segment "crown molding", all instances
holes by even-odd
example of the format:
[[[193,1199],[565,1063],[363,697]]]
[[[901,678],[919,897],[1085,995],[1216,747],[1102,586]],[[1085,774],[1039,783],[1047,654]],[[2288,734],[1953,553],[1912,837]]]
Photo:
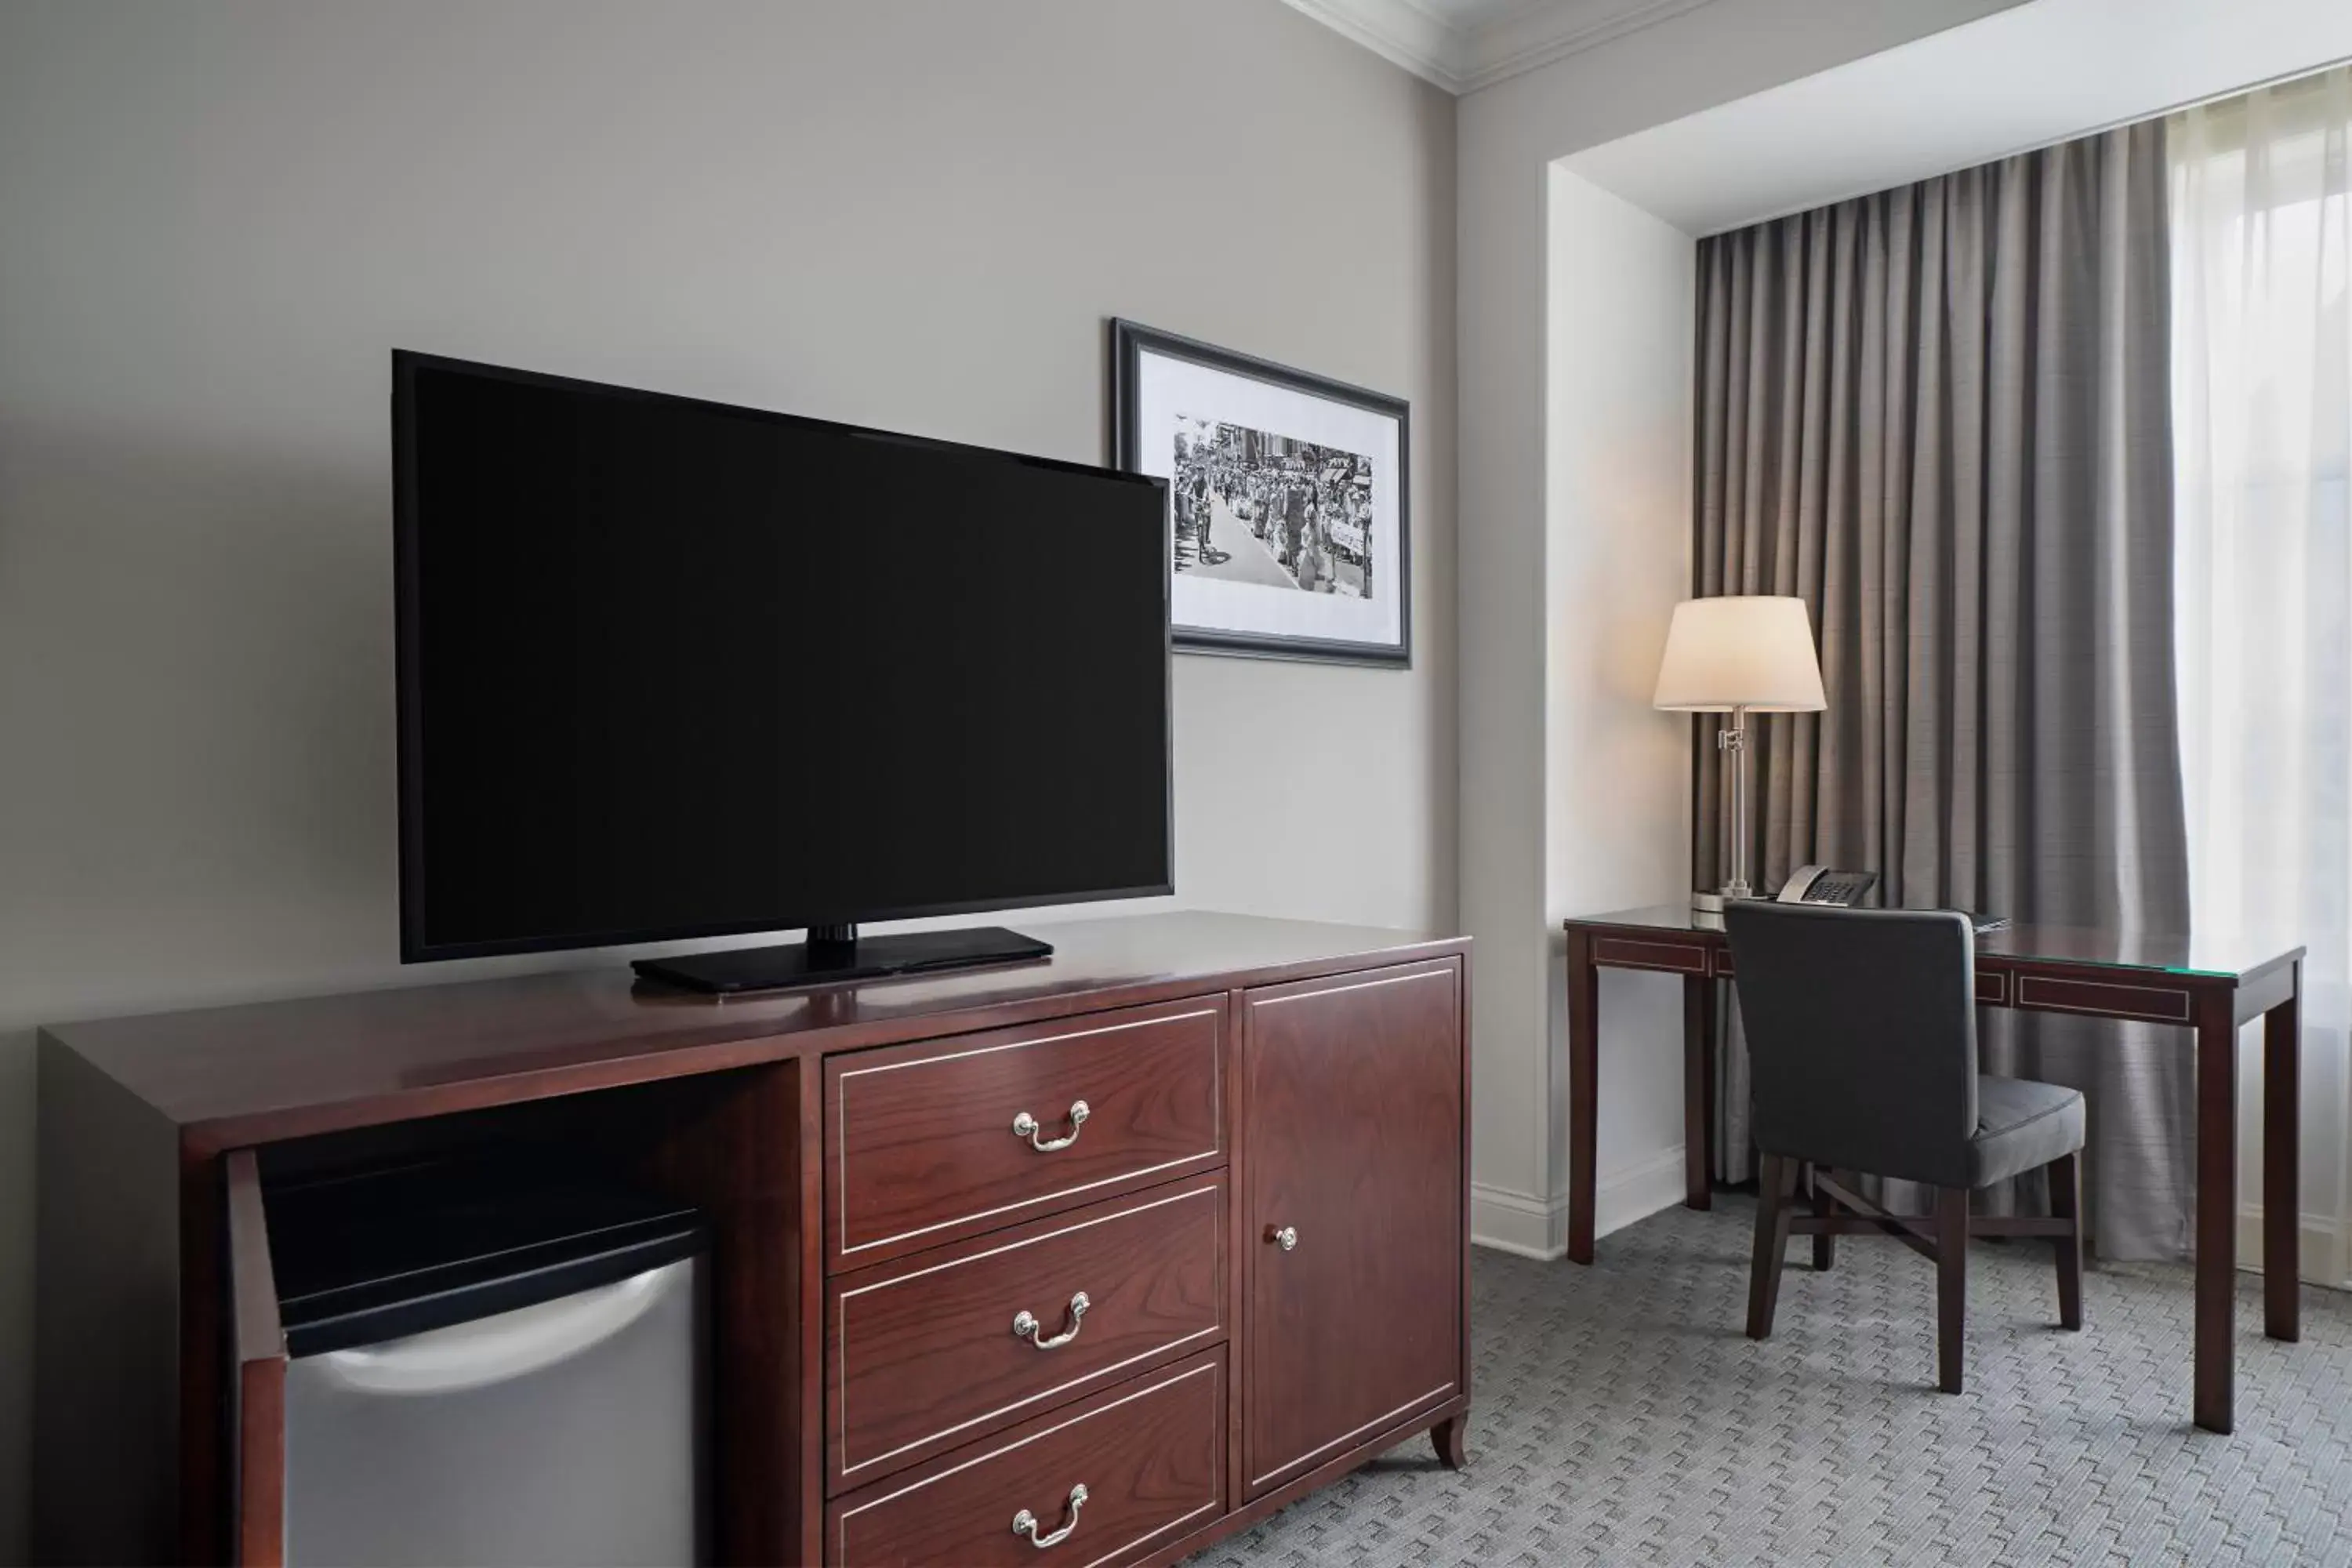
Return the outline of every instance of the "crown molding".
[[[1469,36],[1407,0],[1283,0],[1288,5],[1393,63],[1457,95],[1465,89],[1462,71],[1467,61]]]
[[[1474,91],[1698,9],[1713,0],[1550,0],[1479,28],[1472,36],[1472,56],[1457,92]]]
[[[1286,4],[1394,63],[1457,95],[1475,91],[1696,9],[1712,0],[1529,0],[1482,24],[1468,26],[1449,20],[1415,0],[1285,0]]]

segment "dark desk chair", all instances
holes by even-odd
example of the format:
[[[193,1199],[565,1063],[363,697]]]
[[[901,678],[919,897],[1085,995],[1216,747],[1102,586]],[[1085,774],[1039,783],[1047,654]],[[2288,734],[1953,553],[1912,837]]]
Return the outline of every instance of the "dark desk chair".
[[[1748,1335],[1761,1340],[1770,1332],[1788,1237],[1813,1235],[1816,1269],[1831,1267],[1834,1236],[1870,1229],[1892,1235],[1937,1263],[1939,1387],[1962,1392],[1967,1251],[1969,1234],[2054,1237],[2061,1321],[2069,1330],[2083,1326],[2079,1152],[2085,1139],[2084,1099],[2071,1088],[1979,1074],[1975,1021],[1973,932],[1968,917],[1953,912],[1877,911],[1742,900],[1724,911],[1751,1065],[1754,1140],[1762,1157]],[[1970,1219],[1970,1193],[2047,1164],[2054,1219]],[[1831,1169],[1925,1183],[1938,1190],[1933,1216],[1892,1216],[1830,1178]],[[1813,1213],[1791,1213],[1802,1177]]]

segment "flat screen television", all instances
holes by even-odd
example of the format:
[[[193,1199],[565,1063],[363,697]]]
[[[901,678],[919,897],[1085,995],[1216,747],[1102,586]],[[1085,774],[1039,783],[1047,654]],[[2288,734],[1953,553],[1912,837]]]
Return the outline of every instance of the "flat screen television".
[[[856,922],[1170,892],[1172,885],[1167,506],[1163,482],[1118,471],[399,351],[394,375],[402,953],[406,962],[809,928],[810,943],[638,967],[712,991],[1030,955],[1051,949],[1000,931],[856,941]]]

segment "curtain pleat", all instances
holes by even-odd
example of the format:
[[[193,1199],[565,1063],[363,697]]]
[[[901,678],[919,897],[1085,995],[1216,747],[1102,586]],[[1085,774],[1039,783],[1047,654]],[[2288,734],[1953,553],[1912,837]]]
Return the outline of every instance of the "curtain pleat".
[[[2188,928],[2189,891],[2174,696],[2167,179],[2162,125],[2151,122],[1709,238],[1700,243],[1695,592],[1801,595],[1816,625],[1829,708],[1761,720],[1751,741],[1753,858],[1768,889],[1802,861],[1874,869],[1888,904],[1967,907],[2029,923],[2174,932]],[[2093,1226],[2107,1257],[2176,1257],[2187,1249],[2193,1159],[2192,1060],[2184,1037],[2148,1026],[1989,1011],[1981,1020],[1986,1070],[2074,1084],[2090,1098]],[[1719,1050],[1717,1173],[1749,1176],[1747,1058],[1733,1009]],[[1728,876],[1716,720],[1694,727],[1695,865]]]

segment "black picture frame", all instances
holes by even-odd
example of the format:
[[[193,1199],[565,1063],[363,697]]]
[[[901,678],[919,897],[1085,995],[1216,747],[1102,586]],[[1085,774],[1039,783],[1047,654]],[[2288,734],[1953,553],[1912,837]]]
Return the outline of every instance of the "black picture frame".
[[[1239,657],[1345,663],[1408,669],[1412,663],[1412,553],[1410,468],[1410,405],[1407,400],[1150,327],[1125,318],[1109,321],[1113,463],[1123,471],[1144,473],[1140,407],[1143,355],[1149,353],[1361,410],[1395,422],[1399,616],[1394,643],[1287,635],[1188,625],[1171,617],[1171,640],[1178,650]],[[1169,567],[1172,585],[1177,571],[1172,549]]]

